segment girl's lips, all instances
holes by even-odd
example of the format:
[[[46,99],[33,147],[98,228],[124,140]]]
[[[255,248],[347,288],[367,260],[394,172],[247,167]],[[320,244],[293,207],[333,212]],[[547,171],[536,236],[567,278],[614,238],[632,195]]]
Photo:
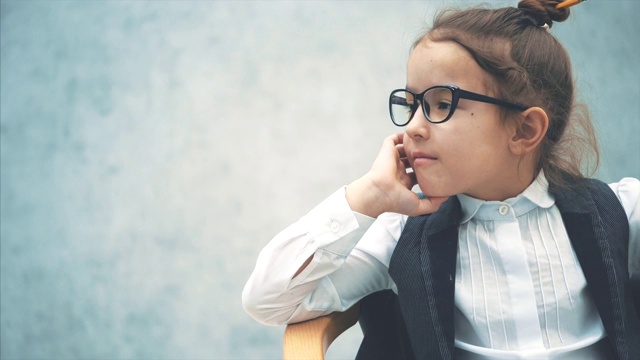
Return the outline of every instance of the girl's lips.
[[[437,161],[437,157],[433,155],[429,154],[419,151],[414,151],[410,154],[413,160],[413,166],[429,165]]]

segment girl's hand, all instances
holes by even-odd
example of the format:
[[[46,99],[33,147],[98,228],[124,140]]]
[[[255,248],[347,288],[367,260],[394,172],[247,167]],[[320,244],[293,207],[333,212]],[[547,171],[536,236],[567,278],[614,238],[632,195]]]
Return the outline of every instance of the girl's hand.
[[[403,134],[395,134],[385,139],[381,149],[370,170],[362,177],[347,186],[346,191],[346,198],[352,210],[372,217],[376,217],[385,212],[393,212],[413,216],[421,215],[435,212],[447,197],[435,197],[427,199],[420,199],[416,193],[411,190],[417,182],[414,172],[407,173],[409,165],[403,146]]]

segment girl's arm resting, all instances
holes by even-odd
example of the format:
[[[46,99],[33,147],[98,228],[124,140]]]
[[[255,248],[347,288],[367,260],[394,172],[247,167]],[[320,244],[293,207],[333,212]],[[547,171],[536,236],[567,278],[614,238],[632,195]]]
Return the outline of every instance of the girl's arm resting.
[[[294,277],[298,276],[311,262],[313,259],[313,255],[311,255],[303,264],[296,272],[294,275]]]
[[[245,286],[242,297],[244,310],[258,321],[270,325],[277,325],[300,321],[326,314],[335,311],[343,311],[355,304],[361,297],[382,287],[388,286],[386,265],[377,260],[374,256],[357,249],[352,251],[375,220],[353,212],[346,201],[344,189],[340,189],[298,221],[281,232],[261,251],[254,270]],[[349,286],[341,286],[344,278],[349,278]],[[383,236],[390,235],[382,231]]]

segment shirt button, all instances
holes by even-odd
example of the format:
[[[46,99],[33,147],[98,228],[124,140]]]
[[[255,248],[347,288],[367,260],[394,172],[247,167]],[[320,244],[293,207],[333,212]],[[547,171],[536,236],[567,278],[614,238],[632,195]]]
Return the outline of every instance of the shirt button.
[[[505,214],[506,216],[509,212],[509,207],[506,205],[501,205],[499,208],[499,213],[504,216]]]
[[[340,230],[340,226],[341,227],[339,223],[335,221],[332,221],[330,225],[330,230],[335,233],[336,233]]]

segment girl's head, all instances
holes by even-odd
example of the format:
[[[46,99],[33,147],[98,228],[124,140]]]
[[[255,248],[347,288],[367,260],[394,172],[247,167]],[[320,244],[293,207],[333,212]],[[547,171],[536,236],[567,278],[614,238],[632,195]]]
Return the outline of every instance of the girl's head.
[[[432,27],[415,41],[408,69],[408,87],[413,80],[409,77],[416,75],[416,66],[412,71],[411,66],[419,51],[434,44],[453,44],[474,61],[483,73],[482,84],[468,85],[483,88],[481,94],[541,111],[546,117],[547,125],[542,136],[533,149],[529,148],[526,155],[532,158],[533,173],[543,170],[551,183],[561,186],[571,185],[571,178],[582,178],[583,158],[593,154],[597,164],[598,151],[593,130],[587,112],[578,111],[574,96],[574,82],[569,58],[565,49],[548,31],[554,22],[565,21],[569,15],[569,8],[557,9],[558,0],[522,0],[516,8],[511,7],[498,9],[472,8],[460,10],[447,10],[438,14]],[[527,112],[518,107],[492,105],[502,127],[513,130],[515,135],[530,132]],[[428,124],[435,131],[442,131],[435,126],[445,126],[449,122],[440,124]],[[407,129],[407,137],[411,138],[411,133],[412,120]],[[421,92],[427,89],[415,88],[413,92]],[[458,108],[462,107],[465,100],[459,100]],[[424,83],[413,86],[428,86]]]

